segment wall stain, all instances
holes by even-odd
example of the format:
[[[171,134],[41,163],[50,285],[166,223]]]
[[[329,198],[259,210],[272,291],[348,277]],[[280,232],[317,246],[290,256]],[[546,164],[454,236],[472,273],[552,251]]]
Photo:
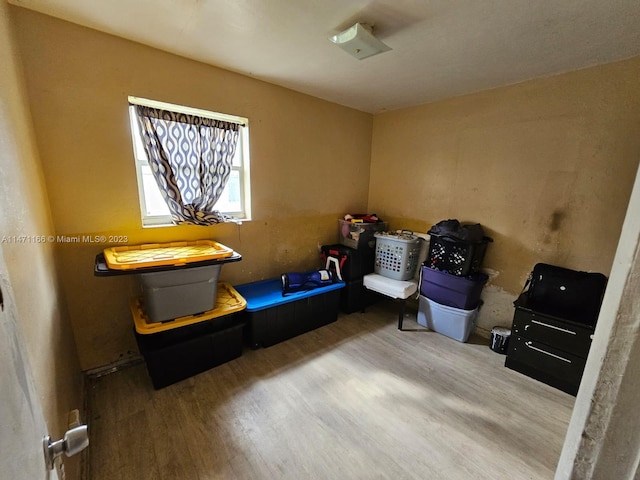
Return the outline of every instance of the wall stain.
[[[552,213],[549,225],[550,230],[553,232],[560,230],[563,221],[566,217],[566,213],[561,210],[556,210]]]

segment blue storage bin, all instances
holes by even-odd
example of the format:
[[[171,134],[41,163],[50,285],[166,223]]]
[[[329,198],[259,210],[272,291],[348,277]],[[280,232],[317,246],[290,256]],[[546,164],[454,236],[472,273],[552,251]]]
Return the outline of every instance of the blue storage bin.
[[[281,279],[277,278],[235,286],[236,291],[246,300],[247,306],[245,311],[246,321],[246,334],[249,344],[252,348],[267,347],[330,323],[337,320],[340,296],[340,289],[345,287],[344,281],[306,291],[296,292],[283,297]]]

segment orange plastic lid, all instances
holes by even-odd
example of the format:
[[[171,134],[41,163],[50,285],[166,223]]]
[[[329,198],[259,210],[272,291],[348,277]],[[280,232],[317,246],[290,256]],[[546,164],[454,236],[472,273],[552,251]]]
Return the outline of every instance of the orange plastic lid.
[[[125,270],[156,266],[177,266],[189,263],[228,257],[233,255],[233,250],[217,242],[208,240],[200,240],[196,241],[187,241],[158,244],[146,244],[135,246],[122,246],[112,247],[104,249],[104,255],[107,266],[112,269]]]
[[[149,322],[147,317],[143,309],[140,299],[133,299],[130,306],[134,321],[136,331],[141,334],[151,334],[186,326],[216,318],[246,309],[246,301],[230,284],[223,282],[219,282],[217,291],[215,308],[201,314],[181,317],[165,322]]]

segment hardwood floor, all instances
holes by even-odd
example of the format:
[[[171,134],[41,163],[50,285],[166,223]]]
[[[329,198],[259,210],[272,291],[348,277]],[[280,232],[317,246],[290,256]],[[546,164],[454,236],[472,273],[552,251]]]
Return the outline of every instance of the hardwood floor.
[[[365,314],[342,315],[335,323],[263,350],[246,350],[240,358],[158,391],[152,388],[144,363],[90,381],[90,479],[202,479],[447,479],[552,479],[575,398],[503,367],[505,357],[490,350],[485,339],[474,337],[466,345],[417,326],[414,314],[405,321],[405,328],[417,331],[397,331],[396,304],[385,302],[369,308]]]

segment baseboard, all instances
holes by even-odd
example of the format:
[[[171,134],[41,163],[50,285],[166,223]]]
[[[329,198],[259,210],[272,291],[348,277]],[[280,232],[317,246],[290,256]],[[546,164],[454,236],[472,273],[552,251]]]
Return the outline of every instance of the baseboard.
[[[105,375],[116,372],[116,371],[142,363],[144,360],[142,356],[138,354],[132,356],[118,360],[116,362],[84,371],[85,376],[89,378],[98,378]]]
[[[487,339],[491,339],[491,330],[482,327],[476,326],[475,332],[477,335]]]

